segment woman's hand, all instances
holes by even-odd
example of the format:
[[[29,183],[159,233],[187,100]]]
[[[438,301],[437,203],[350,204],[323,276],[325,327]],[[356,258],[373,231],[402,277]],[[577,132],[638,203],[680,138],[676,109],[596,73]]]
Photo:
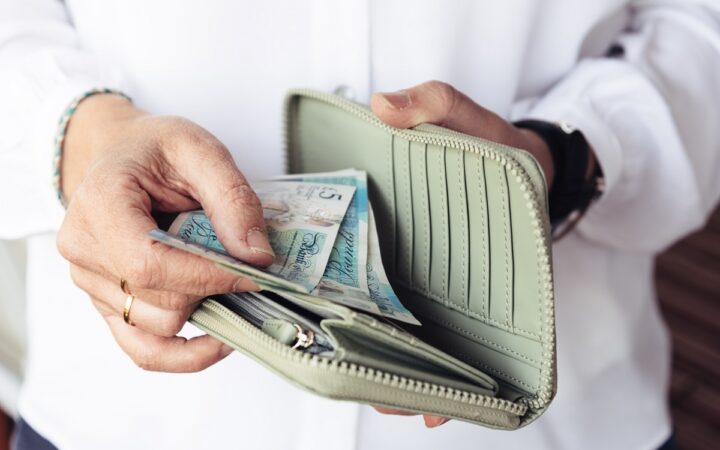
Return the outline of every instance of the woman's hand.
[[[385,123],[400,128],[410,128],[423,123],[431,123],[464,133],[529,151],[538,161],[543,169],[549,189],[552,184],[554,174],[551,154],[547,146],[539,136],[530,130],[516,128],[496,114],[480,106],[450,85],[439,81],[430,81],[412,88],[390,93],[377,93],[373,95],[371,103],[373,112]],[[447,422],[447,418],[425,415],[424,420],[427,427],[435,427]],[[401,415],[414,415],[404,411],[375,407],[381,413]]]
[[[95,95],[81,103],[70,123],[64,147],[62,170],[63,190],[70,203],[56,242],[60,252],[70,263],[73,282],[90,295],[95,306],[105,319],[119,345],[137,365],[148,370],[175,372],[197,371],[213,364],[231,352],[230,348],[208,336],[187,339],[176,336],[202,297],[218,293],[259,289],[252,281],[221,270],[209,261],[149,240],[146,233],[158,226],[151,215],[152,211],[175,212],[203,208],[211,219],[221,242],[235,256],[254,265],[269,265],[274,257],[266,236],[260,202],[224,146],[206,130],[183,118],[153,116],[136,109],[128,100],[112,95]],[[120,279],[125,279],[135,297],[130,316],[133,327],[123,321],[123,310],[127,296],[120,288]]]

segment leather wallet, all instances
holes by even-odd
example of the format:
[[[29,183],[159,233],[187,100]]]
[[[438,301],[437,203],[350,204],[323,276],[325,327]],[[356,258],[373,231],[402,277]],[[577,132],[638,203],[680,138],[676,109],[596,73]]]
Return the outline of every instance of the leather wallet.
[[[376,220],[384,265],[396,294],[423,325],[411,326],[368,315],[322,299],[287,301],[267,291],[248,302],[231,293],[206,299],[190,318],[191,322],[294,384],[322,396],[456,419],[495,428],[513,430],[529,424],[548,408],[556,389],[554,306],[546,183],[536,160],[527,152],[428,124],[411,129],[397,129],[380,122],[367,107],[334,95],[308,90],[291,90],[286,101],[286,152],[288,173],[328,172],[352,167],[367,172],[370,199]],[[309,329],[334,351],[331,358],[298,348],[303,329]],[[260,316],[271,319],[262,326],[255,320]]]

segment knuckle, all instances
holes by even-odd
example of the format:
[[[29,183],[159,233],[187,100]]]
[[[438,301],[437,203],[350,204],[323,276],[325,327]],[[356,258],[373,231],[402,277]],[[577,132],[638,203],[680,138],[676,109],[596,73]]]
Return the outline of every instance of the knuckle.
[[[189,302],[188,297],[185,295],[172,293],[168,293],[166,298],[163,302],[165,306],[169,309],[173,311],[180,311],[185,310]]]
[[[245,180],[240,180],[230,185],[227,192],[229,200],[239,206],[241,206],[260,209],[261,205],[260,201],[253,189]]]
[[[82,287],[83,282],[83,278],[81,272],[77,266],[71,263],[70,268],[70,274],[71,280],[75,286],[80,287]]]
[[[204,274],[203,276],[198,276],[195,280],[194,285],[196,288],[194,293],[200,296],[206,296],[225,293],[229,291],[225,282],[224,278],[221,279]]]
[[[161,337],[173,337],[177,335],[182,329],[185,323],[185,318],[178,314],[169,314],[160,321],[159,332]]]
[[[168,124],[168,130],[165,138],[166,144],[175,149],[187,148],[191,148],[195,151],[202,149],[212,152],[229,153],[227,149],[216,137],[206,130],[188,119],[174,116],[167,117]]]
[[[158,355],[152,348],[143,346],[130,356],[134,363],[140,368],[147,371],[157,371],[160,367]]]
[[[80,247],[74,238],[74,234],[65,222],[57,234],[56,239],[56,246],[61,256],[71,263],[76,265],[81,260]]]
[[[130,261],[126,263],[123,276],[135,289],[151,289],[157,285],[157,281],[159,269],[156,265],[152,264],[150,258],[146,256],[131,259]]]
[[[438,98],[440,104],[444,105],[446,109],[446,113],[450,113],[454,107],[457,98],[458,92],[453,86],[445,82],[435,80],[427,82],[427,87],[432,94]]]
[[[164,260],[164,254],[170,249],[158,243],[152,242],[145,247],[145,251],[141,251],[126,263],[125,267],[125,271],[122,275],[135,287],[141,289],[155,289],[162,288],[166,281],[167,269]]]
[[[445,82],[437,80],[432,80],[425,83],[424,85],[428,90],[441,97],[446,98],[453,98],[455,90],[453,86]]]

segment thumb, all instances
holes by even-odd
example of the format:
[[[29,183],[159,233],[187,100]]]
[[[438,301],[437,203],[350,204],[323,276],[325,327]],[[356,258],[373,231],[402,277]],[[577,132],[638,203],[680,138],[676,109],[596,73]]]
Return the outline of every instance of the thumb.
[[[272,263],[275,255],[269,243],[264,222],[262,206],[259,199],[243,175],[238,169],[228,150],[221,144],[207,152],[186,152],[187,158],[181,163],[184,167],[182,174],[189,185],[189,189],[193,197],[198,200],[212,223],[219,240],[229,253],[242,260],[252,264],[266,266]]]
[[[374,113],[385,123],[400,128],[410,128],[423,123],[430,123],[442,126],[464,133],[499,142],[504,142],[511,130],[509,124],[499,116],[473,102],[470,98],[447,83],[436,81],[430,81],[411,88],[389,93],[375,93],[371,100],[371,106]]]

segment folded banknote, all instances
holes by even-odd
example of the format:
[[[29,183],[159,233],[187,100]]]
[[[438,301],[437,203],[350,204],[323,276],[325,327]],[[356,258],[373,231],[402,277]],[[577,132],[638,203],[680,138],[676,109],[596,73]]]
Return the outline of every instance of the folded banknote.
[[[262,287],[280,294],[321,298],[359,310],[413,324],[419,325],[417,319],[402,304],[390,285],[382,264],[378,239],[367,194],[367,178],[365,172],[349,169],[329,173],[290,175],[251,184],[261,200],[268,237],[276,256],[272,264],[266,268],[254,267],[231,256],[219,240],[207,215],[201,210],[182,213],[175,219],[167,232],[158,229],[150,232],[150,237],[171,246],[214,261],[224,268],[249,277]]]

